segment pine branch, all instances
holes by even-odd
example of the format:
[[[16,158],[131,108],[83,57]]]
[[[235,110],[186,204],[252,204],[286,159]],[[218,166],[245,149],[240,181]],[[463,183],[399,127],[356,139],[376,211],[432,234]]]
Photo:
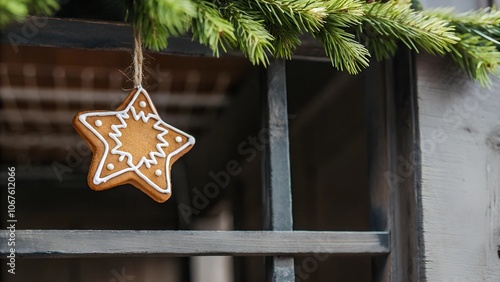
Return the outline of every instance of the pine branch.
[[[273,55],[278,58],[282,58],[291,59],[294,51],[301,43],[299,36],[305,32],[317,32],[322,28],[326,17],[327,17],[326,8],[323,1],[303,0],[242,0],[243,4],[249,9],[261,13],[266,22],[269,31],[274,38],[273,45],[274,50]]]
[[[364,42],[364,44],[377,61],[381,61],[385,59],[389,59],[391,56],[395,55],[398,49],[398,41],[393,38],[385,36],[381,36],[377,37],[367,37]]]
[[[201,0],[197,0],[196,3],[197,9],[197,13],[192,22],[191,30],[193,33],[193,39],[195,38],[199,40],[199,42],[208,46],[211,48],[215,56],[219,57],[219,49],[226,51],[228,47],[235,46],[237,40],[235,35],[233,26],[227,20],[223,18],[217,7],[211,2]]]
[[[53,13],[58,10],[60,6],[57,0],[31,0],[29,5],[30,7],[30,13],[38,15],[49,15]]]
[[[273,53],[274,57],[279,58],[284,58],[290,60],[292,59],[293,53],[295,50],[301,43],[299,36],[302,33],[297,31],[292,31],[281,26],[270,26],[270,32],[275,39],[273,42],[274,51]]]
[[[371,52],[377,59],[385,59],[395,54],[399,42],[416,51],[422,50],[439,55],[450,54],[454,61],[469,73],[471,77],[483,85],[490,83],[489,75],[498,71],[500,66],[500,12],[494,9],[485,9],[456,15],[452,10],[436,10],[421,12],[418,0],[235,0],[122,0],[129,9],[133,25],[141,31],[146,47],[155,50],[166,48],[168,37],[187,33],[190,29],[194,38],[210,47],[217,57],[220,50],[225,51],[229,48],[238,47],[253,64],[268,65],[271,52],[276,57],[291,59],[294,51],[301,44],[300,37],[303,33],[310,33],[321,42],[334,67],[356,74],[368,65]],[[0,0],[0,27],[14,21],[20,21],[30,13],[50,14],[58,8],[57,0]]]
[[[14,1],[10,0],[0,0],[0,28],[12,22],[19,22],[24,20],[26,16],[35,14],[40,15],[49,15],[59,9],[59,5],[57,0],[18,0]]]
[[[450,46],[460,40],[454,33],[453,27],[446,20],[428,16],[417,11],[411,9],[409,5],[398,4],[394,2],[390,1],[385,3],[376,2],[365,5],[366,13],[361,32],[366,36],[367,43],[366,44],[375,55],[377,59],[384,59],[394,55],[395,49],[395,40],[400,40],[409,48],[417,52],[422,49],[432,54],[443,55],[450,51]],[[389,44],[389,46],[384,46],[384,44]]]
[[[486,9],[459,14],[454,14],[452,9],[437,9],[426,11],[425,14],[430,16],[447,20],[451,25],[455,26],[457,35],[462,39],[457,44],[452,46],[450,54],[451,58],[475,80],[483,86],[491,85],[490,75],[499,75],[500,73],[500,12],[494,9]]]
[[[468,28],[474,30],[480,30],[486,33],[491,35],[500,36],[500,11],[490,8],[485,8],[485,9],[458,14],[450,18],[453,24],[459,24],[465,28]]]
[[[280,26],[302,32],[311,32],[318,31],[322,26],[327,15],[323,1],[303,0],[246,0],[250,8],[260,10],[269,23],[276,26]]]
[[[250,10],[246,11],[239,2],[233,1],[222,9],[224,15],[232,24],[235,30],[238,46],[245,55],[254,65],[258,64],[262,64],[265,66],[269,64],[268,53],[272,53],[274,51],[273,44],[274,38],[265,27],[265,21],[258,12]]]
[[[168,37],[183,34],[188,30],[190,21],[196,14],[195,6],[192,1],[188,0],[127,0],[129,5],[133,8],[133,23],[141,32],[143,36],[145,46],[153,50],[160,50],[166,48]]]
[[[475,34],[488,40],[497,45],[500,45],[500,11],[495,9],[487,8],[480,10],[457,14],[453,13],[453,9],[436,9],[425,11],[427,15],[444,19],[448,21],[453,25],[454,25],[459,33],[470,33]]]
[[[461,39],[459,43],[453,46],[452,46],[450,54],[451,58],[474,79],[479,82],[483,86],[490,86],[491,84],[490,74],[497,75],[499,74],[498,69],[500,65],[500,53],[492,42],[485,39],[480,36],[465,33],[460,35]]]
[[[328,15],[327,22],[333,23],[337,26],[342,27],[348,27],[360,25],[362,21],[365,14],[363,6],[367,4],[363,1],[359,0],[330,0],[325,3],[327,8],[327,13]]]
[[[368,67],[369,63],[368,58],[370,55],[367,49],[361,44],[354,39],[355,36],[336,26],[329,24],[325,26],[325,31],[315,34],[315,36],[324,46],[327,56],[331,59],[333,66],[340,70],[345,70],[352,74],[357,74],[364,68]]]
[[[360,25],[363,17],[363,2],[355,0],[331,0],[326,3],[328,16],[322,29],[312,35],[319,40],[323,45],[326,53],[332,62],[333,66],[341,70],[346,70],[352,74],[358,73],[369,65],[368,57],[371,56],[365,47],[355,40],[355,36],[344,29]]]

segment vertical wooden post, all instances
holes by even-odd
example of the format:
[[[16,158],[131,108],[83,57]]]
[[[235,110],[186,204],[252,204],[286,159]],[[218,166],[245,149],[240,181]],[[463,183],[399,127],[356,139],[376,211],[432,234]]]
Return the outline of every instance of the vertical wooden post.
[[[286,85],[286,72],[284,60],[276,60],[271,63],[267,70],[265,83],[266,88],[263,94],[263,130],[260,132],[267,132],[269,140],[266,145],[265,152],[263,159],[263,199],[264,203],[263,208],[264,224],[266,229],[284,231],[293,229],[290,171],[289,154],[289,142]],[[294,273],[294,261],[293,257],[277,257],[272,257],[266,258],[267,280],[274,282],[292,282],[295,280]]]
[[[385,71],[379,66],[369,70],[366,76],[366,84],[369,166],[369,176],[372,229],[379,231],[389,231],[391,252],[387,257],[373,257],[374,282],[419,281],[423,266],[419,263],[423,254],[421,241],[422,229],[421,220],[422,210],[420,198],[421,193],[420,188],[421,171],[418,123],[416,103],[414,63],[411,52],[402,48],[393,62],[385,64]]]
[[[388,83],[383,64],[374,64],[363,73],[364,77],[365,90],[367,135],[368,150],[368,180],[370,192],[371,212],[371,225],[373,230],[384,231],[390,231],[391,222],[390,207],[390,187],[387,183],[384,177],[384,173],[390,171],[388,159],[389,153],[389,131],[392,129],[387,116],[387,87]],[[372,258],[372,269],[373,281],[378,282],[391,282],[391,264],[392,256],[390,255]]]

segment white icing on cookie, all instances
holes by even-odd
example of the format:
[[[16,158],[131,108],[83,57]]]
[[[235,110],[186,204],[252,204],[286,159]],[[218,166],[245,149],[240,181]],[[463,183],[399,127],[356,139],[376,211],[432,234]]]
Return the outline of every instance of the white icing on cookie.
[[[139,106],[143,108],[147,106],[145,105],[147,105],[145,101],[141,101],[139,104]]]
[[[114,165],[111,163],[110,162],[107,166],[108,171],[109,170],[113,170],[114,169]]]
[[[96,120],[95,123],[96,126],[98,127],[102,126],[102,121],[100,120]]]
[[[175,140],[177,143],[181,143],[182,141],[182,137],[178,136],[177,137],[176,135]]]
[[[156,177],[157,176],[161,176],[162,175],[162,171],[159,169],[158,168],[155,172]]]
[[[148,94],[143,88],[139,86],[136,92],[124,110],[119,111],[97,112],[86,113],[79,116],[79,121],[95,135],[104,145],[104,151],[102,159],[100,161],[93,179],[93,184],[98,185],[118,176],[130,171],[134,172],[147,183],[156,190],[161,193],[170,194],[171,192],[170,174],[166,172],[167,188],[161,188],[139,170],[143,164],[148,168],[153,164],[158,164],[157,158],[166,158],[166,162],[164,171],[169,171],[171,158],[190,146],[195,145],[195,139],[188,134],[162,121]],[[156,151],[148,153],[149,158],[143,156],[137,165],[133,165],[131,154],[127,152],[120,151],[121,143],[118,138],[121,136],[120,128],[126,128],[126,119],[130,118],[129,111],[136,122],[140,118],[145,124],[151,117],[157,121],[152,127],[161,132],[157,136],[159,143],[156,144]],[[114,116],[120,120],[120,124],[111,126],[112,131],[108,134],[117,144],[111,151],[106,140],[92,125],[87,122],[87,117],[107,117]],[[105,177],[101,177],[103,166],[108,154],[112,154],[119,155],[119,161],[123,161],[126,156],[130,155],[127,161],[128,167],[117,171]],[[168,131],[169,130],[186,137],[187,142],[172,152],[167,155],[162,148],[168,146],[168,142],[163,137]],[[142,107],[141,102],[147,103],[152,113],[145,114],[141,109],[138,113],[133,105],[142,92],[147,102],[141,101],[138,106]],[[163,174],[163,170],[159,171]]]
[[[157,121],[153,126],[154,129],[162,132],[156,135],[159,142],[155,145],[156,152],[152,151],[148,154],[149,160],[146,156],[142,156],[137,165],[133,165],[133,158],[131,154],[127,152],[118,149],[123,145],[119,139],[122,135],[120,129],[127,128],[127,124],[125,120],[131,117],[127,114],[116,114],[121,123],[120,125],[112,125],[111,128],[113,132],[109,132],[109,136],[118,144],[111,150],[111,154],[119,155],[119,160],[122,161],[125,157],[129,157],[127,163],[131,168],[135,166],[139,167],[143,164],[145,164],[147,168],[150,168],[152,164],[154,165],[158,164],[157,157],[161,158],[165,158],[167,156],[162,148],[169,146],[168,142],[162,137],[167,134],[168,131],[162,127],[158,126],[161,124],[161,120],[157,117],[149,115],[145,116],[143,111],[136,113],[135,109],[132,105],[131,110],[133,118],[137,121],[140,119],[146,124],[151,118],[157,120]]]

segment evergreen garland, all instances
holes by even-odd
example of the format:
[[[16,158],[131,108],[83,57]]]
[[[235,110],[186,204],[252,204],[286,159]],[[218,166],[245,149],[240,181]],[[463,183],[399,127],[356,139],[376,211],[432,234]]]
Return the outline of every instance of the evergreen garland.
[[[341,70],[345,70],[352,74],[356,74],[369,65],[369,51],[360,43],[355,38],[355,34],[348,31],[349,28],[362,25],[364,13],[363,1],[340,0],[336,1],[330,1],[326,2],[327,6],[326,10],[327,14],[323,28],[313,34],[323,45],[326,53],[332,62],[333,66]]]
[[[199,42],[208,46],[213,50],[215,56],[219,56],[219,48],[226,52],[228,47],[235,46],[236,38],[233,25],[228,20],[224,18],[215,4],[208,1],[199,0],[195,0],[197,7],[197,16],[192,19],[191,31],[193,34],[193,38],[199,39]]]
[[[392,0],[386,1],[360,0],[160,0],[122,0],[129,11],[127,18],[142,32],[145,46],[155,51],[166,48],[168,37],[188,33],[192,34],[193,39],[210,47],[216,56],[232,48],[238,48],[254,64],[268,65],[270,56],[290,59],[295,49],[301,44],[300,35],[308,32],[322,44],[334,67],[355,74],[368,66],[371,55],[378,60],[387,59],[394,55],[400,42],[416,52],[421,50],[436,55],[448,55],[474,79],[483,85],[491,84],[490,75],[498,75],[500,63],[500,12],[495,9],[486,9],[458,14],[449,9],[422,10],[417,0]],[[58,9],[57,0],[0,0],[0,26],[21,20],[29,14],[49,14]]]
[[[269,65],[269,60],[267,54],[274,53],[274,49],[273,42],[275,42],[275,37],[266,29],[265,20],[259,12],[249,9],[245,10],[243,3],[234,1],[227,4],[222,10],[224,17],[228,19],[234,27],[237,42],[237,46],[253,64]]]
[[[483,10],[467,12],[460,14],[455,14],[452,9],[438,9],[424,12],[430,16],[445,19],[451,26],[455,27],[455,32],[459,39],[458,43],[450,46],[451,52],[449,52],[452,59],[463,69],[467,71],[469,75],[478,81],[483,85],[488,85],[491,83],[489,77],[490,73],[498,74],[498,69],[500,65],[500,11],[488,8]]]
[[[58,9],[59,7],[57,0],[18,0],[14,1],[10,0],[0,0],[0,27],[4,26],[13,21],[22,21],[26,16],[36,14],[41,14],[46,15],[50,14]]]
[[[453,29],[446,20],[436,17],[431,17],[411,9],[411,4],[399,4],[395,2],[387,2],[385,3],[373,3],[366,5],[366,9],[362,29],[362,34],[364,26],[364,36],[368,42],[366,44],[378,59],[385,59],[394,54],[397,41],[401,41],[409,48],[418,52],[420,48],[432,54],[436,54],[443,55],[450,51],[450,46],[456,44],[460,39],[454,34]],[[389,40],[393,42],[388,44]]]
[[[130,8],[127,11],[131,10],[129,15],[126,18],[132,17],[135,25],[141,32],[145,44],[149,49],[157,50],[164,49],[167,45],[167,38],[171,36],[175,36],[183,34],[191,25],[190,21],[194,17],[198,18],[197,10],[201,9],[200,5],[196,5],[190,0],[170,0],[152,1],[135,1],[128,3]]]

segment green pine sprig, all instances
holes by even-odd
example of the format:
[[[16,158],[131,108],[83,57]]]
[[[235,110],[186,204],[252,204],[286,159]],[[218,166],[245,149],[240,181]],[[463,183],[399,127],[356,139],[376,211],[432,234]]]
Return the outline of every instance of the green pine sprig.
[[[296,31],[307,32],[314,32],[320,30],[327,15],[326,8],[323,1],[305,0],[250,0],[245,1],[249,7],[254,9],[257,8],[271,25],[291,28]]]
[[[57,0],[18,0],[14,1],[10,0],[0,0],[0,27],[4,26],[12,22],[19,22],[25,19],[29,15],[49,15],[53,13],[59,9],[59,4]]]
[[[334,67],[355,74],[367,67],[372,56],[378,59],[387,59],[395,54],[401,42],[414,51],[424,51],[437,55],[448,55],[474,79],[483,85],[489,85],[491,74],[498,74],[500,67],[500,12],[495,9],[485,9],[458,14],[449,9],[422,11],[418,0],[257,0],[122,0],[128,8],[130,21],[142,33],[145,47],[155,50],[165,49],[169,36],[191,33],[193,39],[210,47],[216,56],[232,48],[238,48],[254,64],[268,65],[270,56],[291,59],[296,49],[301,43],[300,37],[308,32],[322,44]],[[57,0],[0,0],[0,26],[23,19],[29,13],[50,14],[58,8]]]
[[[375,2],[365,5],[365,15],[361,29],[368,47],[377,59],[385,59],[393,56],[397,48],[397,41],[403,42],[408,48],[417,52],[422,49],[431,54],[443,55],[451,50],[449,47],[455,44],[461,39],[455,35],[453,27],[449,25],[449,22],[443,19],[434,17],[430,17],[411,8],[411,4],[399,4],[396,2],[390,1],[385,3]]]
[[[450,21],[460,30],[464,32],[468,32],[475,33],[480,36],[500,46],[500,11],[496,10],[496,8],[486,8],[479,10],[473,11],[457,14],[451,13],[451,10],[446,17]]]
[[[219,56],[220,49],[226,52],[228,48],[236,45],[236,38],[233,27],[229,21],[223,17],[216,5],[211,2],[202,0],[197,0],[196,2],[197,12],[195,17],[193,18],[192,23],[191,30],[193,34],[193,39],[197,39],[201,43],[210,47],[214,53],[215,56]]]
[[[326,11],[328,15],[325,19],[324,27],[318,31],[313,33],[313,36],[319,40],[324,47],[326,55],[329,57],[334,67],[340,70],[345,70],[352,74],[358,73],[369,65],[369,53],[367,49],[355,39],[355,35],[347,31],[349,27],[360,25],[364,15],[363,2],[355,0],[333,0],[325,3],[327,8]]]
[[[497,48],[499,48],[490,41],[480,36],[466,33],[459,35],[461,39],[457,44],[452,46],[451,49],[450,55],[453,60],[457,64],[468,73],[470,77],[474,79],[483,86],[490,86],[491,82],[490,75],[498,75],[498,68],[500,65],[500,53]]]
[[[222,9],[223,14],[232,24],[234,28],[237,42],[239,48],[250,61],[253,65],[261,64],[265,66],[269,64],[268,54],[272,54],[274,50],[273,44],[274,38],[268,30],[266,29],[265,22],[260,13],[247,9],[240,3],[236,1],[231,1],[227,6]]]
[[[281,26],[270,26],[269,28],[270,32],[275,39],[273,42],[273,46],[274,50],[273,54],[275,58],[283,58],[291,60],[294,52],[299,45],[300,47],[301,41],[299,37],[302,33],[302,32],[295,30],[290,30],[285,27]]]
[[[273,43],[274,57],[281,58],[291,59],[294,51],[302,43],[299,37],[302,33],[319,31],[322,27],[327,16],[326,9],[321,1],[305,0],[240,0],[243,6],[262,15],[270,34],[274,37]]]
[[[136,0],[129,0],[128,7],[132,7],[132,22],[140,31],[143,37],[145,46],[153,50],[160,50],[167,47],[167,41],[169,37],[183,34],[189,29],[191,20],[196,14],[196,7],[192,1],[188,0]]]
[[[490,8],[458,14],[454,13],[452,8],[446,9],[435,9],[423,12],[429,16],[444,19],[448,21],[450,25],[455,27],[455,31],[460,40],[457,44],[452,45],[450,55],[454,62],[467,72],[471,78],[477,81],[483,86],[491,85],[490,75],[494,75],[499,76],[500,56],[500,11]]]

